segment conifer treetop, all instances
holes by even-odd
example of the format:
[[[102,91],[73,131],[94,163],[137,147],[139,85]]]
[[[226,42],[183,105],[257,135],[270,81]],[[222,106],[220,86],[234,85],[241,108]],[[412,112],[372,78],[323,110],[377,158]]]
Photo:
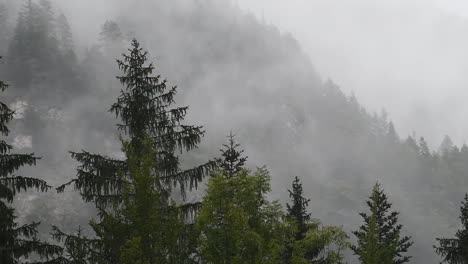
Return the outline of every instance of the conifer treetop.
[[[218,167],[226,171],[228,177],[232,177],[238,173],[243,169],[244,165],[247,160],[248,156],[242,156],[243,150],[236,150],[241,145],[235,142],[235,136],[231,131],[228,137],[230,142],[227,144],[223,144],[224,149],[220,149],[222,158],[215,159]]]
[[[363,212],[359,214],[364,219],[364,224],[357,230],[353,232],[359,243],[350,247],[359,258],[361,262],[365,264],[378,263],[393,263],[402,264],[410,261],[411,256],[404,255],[412,244],[411,237],[401,235],[402,225],[398,223],[398,217],[399,213],[395,211],[389,211],[392,205],[388,200],[380,184],[376,183],[373,188],[372,193],[366,203],[369,209],[369,214]]]

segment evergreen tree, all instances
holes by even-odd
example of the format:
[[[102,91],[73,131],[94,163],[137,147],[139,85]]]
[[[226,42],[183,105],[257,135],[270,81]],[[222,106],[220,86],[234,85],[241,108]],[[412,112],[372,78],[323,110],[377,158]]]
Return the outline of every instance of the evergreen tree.
[[[285,256],[285,261],[288,263],[292,263],[293,249],[294,251],[293,245],[297,242],[303,240],[306,236],[310,227],[310,213],[307,212],[307,208],[310,200],[303,197],[303,191],[302,184],[297,176],[296,176],[292,184],[292,191],[288,190],[291,199],[292,205],[286,203],[287,211],[286,218],[294,224],[295,230],[292,241],[288,241],[286,247]],[[312,259],[314,254],[310,252],[306,252],[308,260]]]
[[[184,261],[188,261],[190,253],[183,254],[188,238],[186,226],[175,225],[177,219],[182,220],[184,215],[194,212],[200,205],[187,203],[176,206],[170,195],[176,185],[184,198],[187,190],[195,189],[203,178],[215,166],[212,162],[187,170],[181,170],[177,152],[189,151],[195,148],[204,134],[202,127],[181,124],[189,107],[172,107],[177,87],[167,89],[165,80],[161,81],[159,76],[151,76],[154,69],[152,64],[147,65],[147,54],[134,39],[128,55],[124,54],[122,60],[117,60],[119,68],[125,75],[117,77],[125,88],[110,109],[122,122],[117,126],[124,138],[124,151],[132,153],[124,160],[112,159],[102,155],[85,152],[71,154],[80,164],[76,178],[66,184],[59,187],[58,191],[63,191],[66,186],[72,184],[80,193],[85,201],[94,202],[99,211],[100,221],[91,224],[101,244],[100,249],[104,263],[125,263],[136,251],[145,255],[145,263],[184,263],[181,259],[185,257]],[[141,217],[136,220],[131,218],[130,211],[141,206],[140,202],[154,208],[156,216]],[[141,228],[155,228],[150,234],[158,233],[158,236],[151,236],[152,241],[147,241],[145,236],[135,236],[132,230],[127,229],[128,222],[135,226],[138,220]],[[140,193],[136,187],[140,176],[148,180],[147,200],[135,201]],[[148,154],[154,160],[146,167],[138,168],[149,159]],[[128,248],[128,255],[122,256],[122,248]],[[149,139],[152,148],[150,153],[147,144]],[[176,241],[177,246],[163,241]],[[152,226],[156,220],[159,226]],[[160,244],[154,245],[159,240]],[[143,173],[144,177],[138,175]]]
[[[301,264],[299,263],[340,263],[344,259],[340,251],[349,247],[347,240],[348,236],[341,228],[330,226],[322,226],[319,220],[311,219],[311,214],[307,212],[307,208],[310,201],[303,196],[303,188],[299,178],[296,176],[292,184],[292,190],[288,190],[292,204],[287,204],[287,210],[286,219],[291,223],[294,228],[292,239],[286,242],[286,248],[284,254],[284,261],[287,263]]]
[[[350,246],[359,259],[362,264],[397,264],[409,262],[411,257],[403,255],[412,244],[410,236],[401,236],[402,225],[398,223],[398,212],[389,212],[391,205],[387,200],[387,197],[381,188],[380,184],[376,184],[373,189],[372,194],[367,202],[371,214],[361,213],[360,214],[364,220],[364,223],[359,230],[352,232],[357,238],[357,245]]]
[[[443,258],[442,263],[459,264],[464,264],[468,263],[468,194],[466,194],[460,208],[460,218],[462,225],[462,229],[458,230],[454,238],[436,238],[439,244],[439,245],[434,247],[437,254]]]
[[[431,158],[431,154],[428,145],[425,140],[424,137],[421,137],[419,141],[419,146],[420,154],[423,159],[429,159]]]
[[[228,177],[232,177],[241,171],[248,157],[242,157],[243,150],[238,151],[237,148],[240,147],[240,144],[236,143],[234,139],[234,134],[233,136],[232,131],[229,136],[229,144],[223,144],[225,149],[221,149],[221,158],[216,159],[217,166],[225,171]]]
[[[285,263],[300,264],[343,264],[344,258],[342,251],[349,248],[348,235],[343,231],[341,227],[331,226],[323,226],[317,219],[310,225],[314,228],[310,228],[304,239],[296,241],[292,244],[293,251],[290,261]]]
[[[20,226],[14,221],[16,220],[15,209],[7,205],[13,202],[14,198],[17,193],[31,189],[35,189],[39,191],[46,191],[50,188],[45,181],[36,178],[20,176],[14,173],[25,165],[35,165],[39,158],[32,154],[21,154],[11,153],[13,147],[2,139],[0,142],[0,263],[5,264],[14,264],[19,263],[20,259],[28,258],[32,253],[36,253],[41,257],[48,260],[62,251],[59,247],[49,245],[38,240],[37,235],[38,222]],[[10,131],[7,125],[13,118],[14,112],[4,103],[0,101],[0,136],[7,137]],[[8,86],[0,80],[0,92],[3,92]]]
[[[287,217],[295,222],[297,226],[297,231],[295,235],[295,239],[296,241],[304,239],[309,228],[309,223],[311,214],[307,212],[307,208],[310,200],[303,197],[303,191],[302,184],[300,181],[299,177],[296,176],[292,184],[292,191],[288,190],[291,200],[292,204],[287,204]]]
[[[119,26],[115,21],[109,20],[108,19],[102,26],[100,35],[102,40],[106,43],[113,43],[124,40],[123,39],[123,35]]]
[[[445,135],[438,150],[440,154],[441,154],[444,156],[448,156],[448,154],[452,152],[454,149],[454,145],[450,137],[446,135]]]
[[[209,181],[206,195],[203,199],[202,206],[197,221],[197,229],[200,233],[199,240],[201,263],[229,263],[233,264],[250,263],[281,263],[281,255],[283,248],[286,227],[282,222],[283,214],[278,203],[268,201],[266,196],[270,189],[270,177],[266,169],[262,168],[253,173],[245,169],[230,177],[225,170],[218,169],[213,174]]]
[[[9,78],[20,88],[28,88],[33,83],[41,81],[46,81],[53,83],[58,79],[61,73],[61,68],[59,64],[61,54],[59,50],[55,34],[55,24],[52,7],[50,2],[46,0],[42,0],[38,4],[30,0],[26,1],[18,15],[16,27],[14,31],[14,35],[10,43],[7,57],[9,66],[8,71]]]
[[[64,14],[61,14],[57,19],[57,26],[59,45],[62,52],[68,60],[75,60],[74,47],[72,31],[67,18]]]
[[[102,51],[108,56],[114,56],[120,54],[124,43],[124,36],[117,22],[109,20],[102,25],[100,34],[100,38],[102,45]]]
[[[418,145],[416,141],[412,136],[407,136],[409,137],[405,140],[405,144],[409,149],[409,150],[417,154],[419,154],[420,150]]]
[[[63,250],[61,255],[53,262],[50,264],[95,264],[102,263],[99,252],[100,245],[99,240],[86,237],[87,236],[83,235],[81,227],[79,227],[74,235],[70,235],[63,233],[57,226],[52,226],[52,237],[58,241],[63,243]]]
[[[393,122],[390,122],[388,126],[387,138],[391,144],[399,143],[399,137],[397,133],[393,124]]]

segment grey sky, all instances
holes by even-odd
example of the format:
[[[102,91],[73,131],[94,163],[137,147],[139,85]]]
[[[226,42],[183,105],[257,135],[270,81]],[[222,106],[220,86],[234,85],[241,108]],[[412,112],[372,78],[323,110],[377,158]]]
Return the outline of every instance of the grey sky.
[[[450,134],[458,145],[468,140],[468,125],[464,124],[464,119],[468,112],[468,106],[465,101],[468,91],[468,62],[468,2],[460,0],[398,0],[386,1],[364,0],[349,1],[327,0],[237,0],[240,6],[255,13],[259,17],[264,17],[266,22],[276,25],[282,30],[292,32],[312,59],[317,70],[324,79],[331,78],[346,92],[354,92],[358,98],[368,109],[379,111],[384,107],[396,123],[397,129],[405,136],[415,131],[422,136],[426,136],[433,145],[438,145],[444,134]]]

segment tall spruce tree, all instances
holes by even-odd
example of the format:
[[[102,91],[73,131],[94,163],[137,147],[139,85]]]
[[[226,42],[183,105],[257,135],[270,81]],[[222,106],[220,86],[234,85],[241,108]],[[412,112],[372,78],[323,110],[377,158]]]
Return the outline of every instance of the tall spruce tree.
[[[58,17],[56,22],[57,26],[58,39],[59,47],[61,51],[66,59],[75,61],[74,47],[73,36],[72,31],[67,18],[64,14],[60,14]]]
[[[301,241],[305,238],[310,227],[310,218],[311,214],[307,212],[307,208],[310,200],[303,197],[303,189],[299,177],[296,176],[292,184],[292,190],[288,190],[292,205],[286,203],[287,211],[286,216],[288,220],[292,222],[295,227],[295,231],[293,235],[293,239],[287,243],[285,253],[285,261],[288,263],[292,263],[293,250],[293,246],[297,241]],[[307,254],[307,258],[311,259],[312,257],[309,251]]]
[[[195,149],[204,134],[202,127],[181,124],[189,107],[172,107],[177,87],[166,88],[166,80],[161,81],[161,76],[152,76],[154,65],[147,63],[147,52],[143,51],[138,41],[134,39],[129,54],[123,54],[123,60],[117,60],[118,65],[124,76],[117,77],[125,88],[110,109],[122,122],[117,125],[124,141],[124,153],[130,149],[132,154],[123,160],[113,159],[103,155],[86,152],[72,152],[72,157],[81,163],[76,178],[58,188],[59,193],[67,186],[72,184],[86,202],[94,202],[99,212],[100,220],[92,224],[100,243],[99,252],[104,263],[126,263],[122,258],[122,249],[130,246],[127,256],[134,254],[134,248],[144,243],[141,254],[148,256],[143,263],[183,263],[189,259],[189,253],[185,254],[183,246],[187,246],[188,230],[184,227],[177,231],[173,224],[177,222],[174,217],[182,221],[183,216],[196,210],[200,205],[187,203],[176,205],[170,195],[176,186],[184,198],[187,191],[196,188],[198,184],[215,166],[213,161],[188,170],[181,170],[177,153]],[[159,237],[151,236],[154,240],[150,242],[129,232],[127,224],[137,224],[136,220],[128,217],[125,212],[141,205],[136,199],[139,193],[135,187],[140,173],[139,165],[147,164],[145,177],[149,180],[148,186],[151,196],[158,195],[157,203],[150,206],[159,216],[146,219],[138,218],[142,228],[157,220],[160,225],[151,234],[159,231]],[[164,242],[164,240],[170,241],[171,237],[176,239],[177,246]],[[149,154],[154,163],[146,164]],[[151,153],[148,149],[147,140],[151,140]],[[156,203],[156,199],[149,203]],[[155,245],[155,241],[161,242]]]
[[[13,202],[14,198],[17,193],[31,189],[35,189],[39,191],[46,191],[50,188],[45,181],[36,178],[20,176],[15,173],[20,167],[35,165],[39,158],[33,154],[17,154],[11,152],[13,147],[4,140],[6,139],[1,139],[0,142],[0,263],[5,264],[15,264],[28,258],[31,254],[35,253],[47,261],[52,257],[60,253],[61,249],[59,247],[50,245],[40,241],[37,237],[39,222],[19,226],[15,221],[16,220],[15,209],[8,205]],[[7,125],[13,118],[14,112],[4,103],[0,101],[0,135],[5,138],[9,135],[10,131]],[[0,81],[0,92],[2,92],[8,87],[4,82]]]
[[[297,226],[297,231],[295,234],[295,240],[301,240],[305,237],[308,230],[311,217],[310,218],[311,214],[307,212],[308,205],[311,200],[306,198],[303,195],[303,191],[302,184],[300,181],[299,177],[296,176],[292,184],[292,190],[288,190],[291,200],[292,204],[287,204],[287,217],[295,222]]]
[[[372,193],[367,202],[370,212],[369,214],[365,213],[359,213],[365,221],[359,230],[352,232],[357,238],[357,245],[350,246],[354,252],[359,258],[360,262],[364,264],[398,264],[410,262],[411,257],[404,255],[412,244],[411,238],[407,236],[401,236],[402,225],[398,223],[398,217],[399,213],[394,211],[390,212],[391,205],[388,201],[383,189],[381,189],[380,184],[376,183],[374,187]]]
[[[63,104],[72,98],[82,86],[79,80],[79,74],[74,72],[75,62],[71,58],[69,52],[63,52],[60,47],[61,34],[57,34],[57,22],[51,2],[47,0],[35,1],[27,0],[23,5],[17,17],[17,22],[9,45],[7,58],[9,67],[6,70],[8,77],[16,87],[15,91],[22,91],[21,94],[16,94],[29,101],[33,100],[36,104],[42,100],[58,105]]]
[[[228,144],[223,144],[224,149],[220,149],[222,157],[215,160],[219,168],[223,169],[228,177],[232,177],[241,171],[248,157],[247,156],[243,157],[242,154],[245,150],[237,150],[238,147],[240,147],[240,144],[236,143],[234,139],[234,134],[233,136],[232,132],[228,135],[229,140]]]
[[[435,250],[438,255],[442,257],[442,263],[457,264],[464,264],[468,263],[468,194],[465,194],[464,200],[461,205],[460,210],[460,218],[462,225],[462,229],[458,230],[454,238],[435,238],[440,245],[435,246]]]
[[[285,263],[299,264],[302,263],[341,263],[343,257],[340,250],[348,248],[348,236],[340,227],[328,226],[323,226],[318,219],[311,219],[311,215],[307,210],[310,199],[303,197],[303,188],[300,179],[296,176],[292,184],[292,190],[288,190],[291,200],[291,204],[286,204],[287,208],[286,218],[292,226],[293,233],[291,238],[286,241],[285,249],[283,257]]]
[[[419,141],[419,146],[420,154],[423,159],[428,160],[431,158],[431,154],[427,143],[423,136],[421,137]]]

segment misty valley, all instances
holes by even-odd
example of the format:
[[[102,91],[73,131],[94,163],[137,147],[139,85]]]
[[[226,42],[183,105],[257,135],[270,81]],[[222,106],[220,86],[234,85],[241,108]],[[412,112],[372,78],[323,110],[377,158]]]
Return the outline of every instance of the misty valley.
[[[100,1],[0,0],[0,264],[32,263],[57,264],[187,264],[192,263],[235,264],[247,263],[316,264],[351,263],[378,264],[426,263],[468,263],[468,145],[457,145],[448,134],[435,147],[427,137],[414,132],[405,136],[387,112],[370,110],[352,93],[345,92],[332,79],[323,79],[310,56],[295,37],[247,11],[231,0],[106,0]],[[102,16],[94,17],[86,12],[92,9],[101,10]]]

